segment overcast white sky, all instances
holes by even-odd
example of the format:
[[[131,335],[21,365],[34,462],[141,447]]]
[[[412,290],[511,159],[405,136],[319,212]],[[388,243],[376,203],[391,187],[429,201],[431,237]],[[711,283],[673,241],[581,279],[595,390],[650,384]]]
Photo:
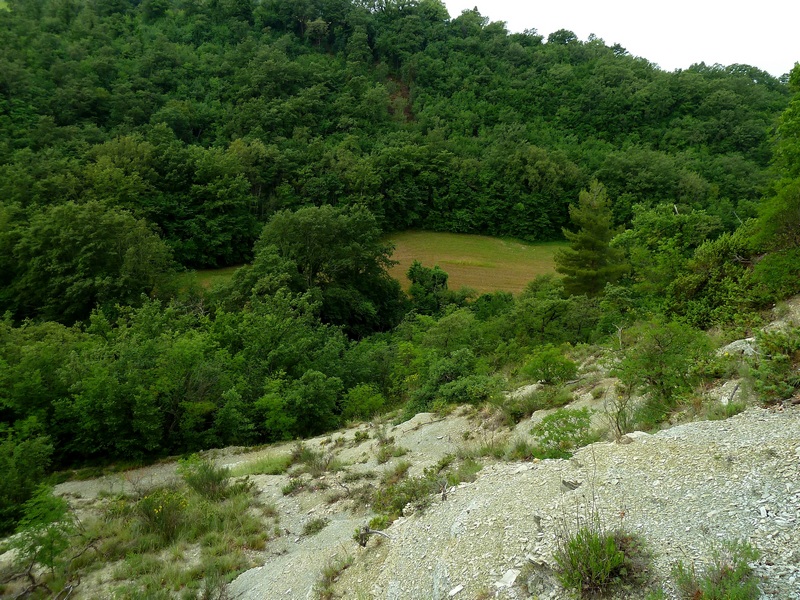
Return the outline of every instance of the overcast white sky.
[[[480,13],[492,21],[505,21],[510,32],[534,29],[546,38],[549,33],[561,29],[571,30],[584,42],[592,32],[609,45],[619,43],[633,55],[643,57],[668,71],[686,68],[695,63],[722,64],[744,63],[755,66],[776,76],[788,73],[796,62],[800,62],[800,0],[676,0],[652,2],[640,0],[444,0],[451,17],[457,17],[463,10],[477,7]]]

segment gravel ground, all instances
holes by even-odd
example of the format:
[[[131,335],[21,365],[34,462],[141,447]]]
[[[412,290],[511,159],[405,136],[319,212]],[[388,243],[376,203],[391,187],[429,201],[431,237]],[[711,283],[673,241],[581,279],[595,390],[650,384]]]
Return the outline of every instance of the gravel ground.
[[[497,597],[504,598],[568,598],[554,582],[549,569],[558,535],[593,508],[608,527],[621,526],[642,535],[655,553],[654,575],[670,597],[675,597],[669,579],[670,569],[678,560],[704,567],[723,541],[746,540],[763,553],[756,566],[764,598],[786,600],[800,598],[800,409],[780,410],[751,409],[727,421],[689,423],[653,435],[632,434],[629,443],[598,443],[581,450],[570,460],[549,460],[536,463],[500,463],[485,468],[474,483],[460,485],[451,495],[422,514],[399,520],[387,531],[393,539],[371,543],[365,550],[348,548],[356,556],[355,564],[342,574],[336,589],[346,598],[424,599]],[[270,598],[269,591],[259,587],[257,578],[248,578],[248,587],[236,586],[241,598]],[[624,597],[638,597],[628,591]]]
[[[324,566],[337,558],[352,556],[355,563],[342,573],[335,586],[340,598],[402,600],[502,598],[569,598],[552,577],[553,554],[558,538],[594,509],[608,528],[623,527],[644,537],[654,554],[654,579],[674,599],[670,571],[675,562],[696,563],[701,570],[724,541],[745,540],[763,553],[755,565],[764,599],[800,600],[800,406],[769,410],[754,408],[725,421],[703,421],[676,426],[652,435],[634,432],[620,443],[601,442],[580,450],[572,459],[521,463],[502,462],[486,465],[474,483],[463,483],[423,512],[398,519],[387,531],[392,539],[373,537],[364,550],[352,540],[353,532],[372,516],[367,507],[354,510],[347,499],[330,504],[325,500],[342,475],[328,474],[321,480],[331,486],[326,491],[285,496],[281,492],[288,475],[254,477],[262,498],[277,508],[282,534],[253,559],[264,565],[243,573],[228,587],[229,598],[245,600],[317,598],[313,588]],[[378,473],[405,459],[413,464],[412,476],[465,444],[465,431],[478,441],[488,435],[478,432],[477,422],[461,415],[442,419],[431,414],[422,414],[385,432],[409,453],[380,466],[376,461],[377,440],[353,442],[355,431],[368,430],[366,426],[306,442],[312,447],[331,449],[338,436],[344,439],[335,451],[351,472]],[[174,465],[165,464],[99,480],[65,483],[57,489],[77,506],[89,510],[98,492],[149,487],[175,478]],[[216,452],[217,463],[230,465],[252,461],[264,453],[289,452],[291,444],[248,454],[230,450]],[[302,536],[303,524],[319,516],[329,522],[317,535]],[[93,598],[93,587],[87,581],[76,597]],[[643,598],[645,593],[627,592],[619,598]]]

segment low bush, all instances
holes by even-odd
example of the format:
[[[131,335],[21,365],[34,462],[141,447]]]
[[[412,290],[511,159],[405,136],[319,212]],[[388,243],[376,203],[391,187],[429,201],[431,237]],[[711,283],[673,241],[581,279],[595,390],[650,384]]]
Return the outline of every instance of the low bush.
[[[644,584],[649,578],[648,568],[652,559],[641,537],[621,531],[605,531],[595,519],[588,525],[580,527],[574,535],[567,536],[560,540],[560,545],[555,555],[557,578],[564,587],[575,591],[582,597],[593,597],[607,593],[614,588]]]
[[[304,524],[302,534],[305,536],[309,536],[318,533],[328,525],[329,521],[324,518],[314,518]]]
[[[587,408],[580,409],[561,409],[543,418],[541,422],[532,428],[530,433],[538,439],[533,455],[539,458],[569,458],[575,449],[585,446],[597,440],[597,436],[591,432],[591,411]]]
[[[338,557],[324,567],[320,577],[314,588],[314,592],[319,600],[331,600],[336,597],[333,590],[333,585],[339,577],[341,573],[352,565],[354,559],[350,554],[343,557]]]
[[[562,407],[574,400],[572,393],[564,387],[545,385],[534,391],[505,399],[500,406],[507,424],[516,424],[529,417],[536,411]]]
[[[638,324],[625,334],[633,337],[633,342],[624,352],[620,360],[612,370],[611,374],[619,378],[622,385],[631,393],[640,393],[647,396],[636,412],[635,419],[642,427],[651,428],[664,420],[694,388],[701,380],[696,366],[704,364],[710,355],[710,343],[705,333],[681,322],[664,322],[657,320]]]
[[[725,545],[716,551],[711,566],[698,575],[694,565],[685,566],[681,561],[673,570],[673,576],[681,598],[685,600],[754,600],[760,597],[758,581],[749,563],[758,559],[759,552],[746,543],[733,542]]]
[[[379,414],[386,404],[386,400],[376,385],[372,384],[361,384],[352,388],[345,394],[342,406],[342,417],[347,420],[360,419],[370,419]]]
[[[750,373],[755,391],[767,402],[776,402],[792,396],[800,387],[800,332],[800,328],[792,328],[785,330],[780,329],[762,332],[757,335],[757,341],[758,353],[750,360]]]
[[[61,565],[65,562],[63,556],[70,545],[70,537],[75,531],[74,518],[66,501],[62,498],[53,495],[52,489],[42,484],[23,505],[23,514],[18,527],[18,535],[13,538],[11,544],[17,551],[17,560],[25,568],[30,570],[35,564],[47,568],[53,574],[57,566]]]
[[[231,491],[229,485],[230,469],[218,467],[194,453],[188,459],[179,460],[178,472],[186,484],[198,494],[212,501],[224,499]]]
[[[21,439],[13,434],[0,429],[0,480],[3,484],[0,488],[0,534],[12,532],[23,511],[23,504],[33,496],[38,484],[43,481],[53,453],[53,445],[48,437],[43,436]]]
[[[182,491],[171,488],[158,488],[140,499],[134,507],[134,512],[145,533],[153,533],[168,543],[176,539],[186,522],[185,516],[188,503],[186,496]]]
[[[403,456],[408,453],[407,449],[397,446],[393,444],[384,445],[380,446],[376,455],[377,464],[383,464],[387,462],[392,458]]]
[[[528,378],[550,384],[559,384],[574,379],[577,374],[578,368],[577,364],[563,355],[559,349],[548,343],[534,351],[521,369],[521,374]]]

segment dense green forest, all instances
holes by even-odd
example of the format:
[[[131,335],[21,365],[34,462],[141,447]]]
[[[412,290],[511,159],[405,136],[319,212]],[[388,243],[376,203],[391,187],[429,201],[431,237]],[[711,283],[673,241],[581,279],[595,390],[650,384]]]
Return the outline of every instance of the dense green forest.
[[[800,67],[782,81],[748,65],[699,65],[670,74],[599,39],[579,40],[570,32],[513,34],[472,10],[451,19],[439,0],[306,0],[297,2],[234,0],[10,0],[0,15],[0,323],[0,529],[10,527],[36,484],[50,469],[122,459],[142,460],[222,445],[259,443],[312,435],[393,407],[407,415],[456,402],[491,402],[509,382],[539,378],[581,344],[617,340],[622,356],[617,376],[631,388],[645,386],[664,405],[645,418],[655,424],[692,388],[681,359],[705,360],[708,342],[700,330],[715,326],[742,334],[760,322],[759,310],[800,290]],[[446,272],[433,265],[412,265],[408,296],[386,272],[392,254],[382,234],[411,227],[542,240],[568,238],[572,247],[560,256],[560,276],[539,277],[518,297],[448,289]],[[229,285],[210,291],[180,288],[175,275],[182,269],[243,264]],[[654,349],[675,361],[664,366],[658,381],[644,377],[638,359]]]

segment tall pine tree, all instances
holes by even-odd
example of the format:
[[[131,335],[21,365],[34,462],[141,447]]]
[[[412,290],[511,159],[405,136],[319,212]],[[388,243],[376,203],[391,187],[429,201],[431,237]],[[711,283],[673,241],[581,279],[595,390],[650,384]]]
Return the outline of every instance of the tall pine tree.
[[[617,281],[628,269],[623,250],[610,246],[610,241],[619,231],[613,227],[613,217],[609,200],[603,185],[597,181],[592,181],[589,191],[581,190],[577,206],[571,203],[569,210],[571,221],[579,230],[573,232],[563,228],[563,234],[570,243],[569,248],[559,251],[555,256],[556,270],[564,275],[565,290],[571,294],[579,294],[596,295],[602,291],[607,283]]]

